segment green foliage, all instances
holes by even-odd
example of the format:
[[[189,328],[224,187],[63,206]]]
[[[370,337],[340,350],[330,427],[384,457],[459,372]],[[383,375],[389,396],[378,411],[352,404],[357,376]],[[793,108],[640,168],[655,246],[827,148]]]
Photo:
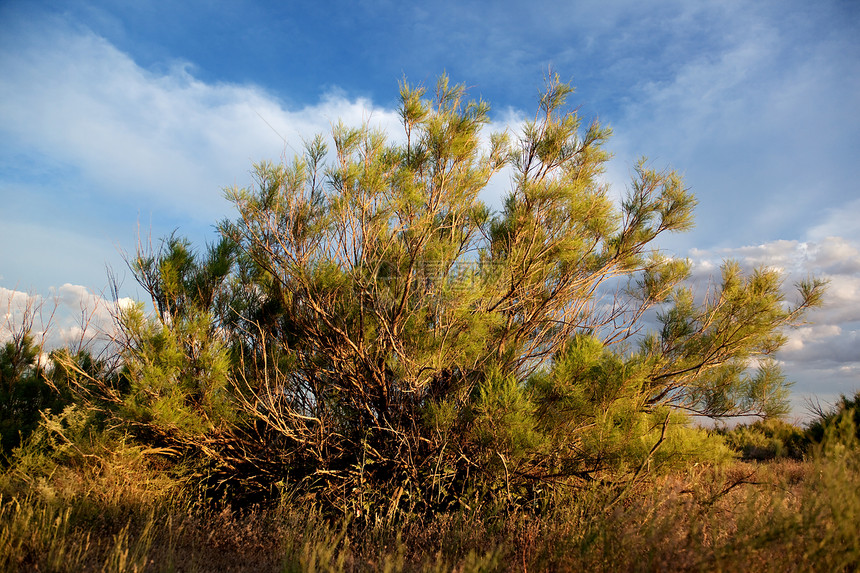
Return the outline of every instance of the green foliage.
[[[818,407],[817,416],[808,426],[806,430],[807,441],[812,444],[821,444],[830,434],[839,433],[851,423],[858,433],[856,438],[860,439],[860,390],[852,397],[841,396],[840,400],[829,411]]]
[[[34,491],[43,489],[46,478],[56,472],[60,466],[72,464],[84,457],[80,452],[92,450],[89,446],[95,441],[107,440],[109,434],[96,431],[92,412],[75,406],[69,406],[59,414],[44,413],[35,431],[13,452],[13,464],[6,476],[6,486],[25,485]],[[44,496],[50,500],[56,495],[51,491]]]
[[[41,418],[41,411],[60,411],[73,399],[53,356],[44,367],[41,361],[41,348],[35,343],[32,334],[27,330],[0,346],[0,459],[8,458],[12,451],[36,429]],[[79,355],[82,361],[92,370],[98,368],[90,354],[82,351]]]
[[[747,415],[778,416],[787,412],[787,387],[778,365],[768,358],[786,342],[782,329],[797,322],[807,309],[820,303],[825,283],[815,279],[799,284],[800,302],[793,308],[786,303],[778,271],[765,268],[756,269],[750,277],[744,277],[737,263],[730,262],[723,265],[721,286],[712,293],[700,308],[694,305],[692,291],[682,288],[677,289],[667,298],[673,304],[659,316],[663,325],[662,332],[652,334],[644,341],[643,349],[653,364],[649,384],[652,391],[651,403],[670,401],[702,414],[714,417]],[[759,362],[756,373],[749,374],[750,362],[754,358]]]
[[[778,418],[766,418],[750,424],[741,424],[731,429],[722,431],[728,445],[737,452],[745,459],[760,460],[766,460],[783,458],[802,459],[805,450],[803,430]]]
[[[514,502],[563,483],[600,479],[635,480],[645,472],[695,460],[722,461],[729,454],[719,437],[691,427],[684,411],[719,417],[746,413],[775,414],[785,407],[786,380],[767,357],[785,341],[781,332],[821,298],[822,283],[800,285],[801,301],[787,307],[777,273],[763,268],[745,277],[734,262],[724,266],[722,282],[700,306],[682,284],[690,264],[654,251],[651,245],[660,234],[690,229],[695,201],[676,172],[652,170],[644,160],[637,164],[628,196],[616,207],[599,177],[610,154],[603,148],[611,131],[595,122],[587,126],[566,104],[573,89],[551,77],[534,116],[517,135],[481,133],[490,118],[487,103],[467,100],[465,89],[442,77],[432,97],[424,88],[401,84],[402,144],[369,127],[334,126],[332,154],[322,136],[311,140],[304,155],[285,165],[257,164],[255,187],[227,191],[240,216],[220,224],[224,239],[201,256],[184,240],[171,235],[156,253],[139,253],[131,264],[158,312],[158,321],[146,319],[138,308],[124,313],[123,383],[103,386],[104,409],[145,439],[199,453],[265,491],[287,482],[337,508],[353,507],[352,491],[364,515],[461,504],[474,492]],[[493,214],[477,197],[491,177],[508,164],[514,169],[513,185],[501,213]],[[636,320],[659,304],[663,327],[636,345]],[[599,294],[615,287],[614,304],[602,304]]]
[[[162,321],[166,323],[176,318],[193,314],[202,309],[217,309],[224,304],[222,286],[232,269],[235,256],[235,245],[227,239],[207,247],[206,254],[202,259],[195,254],[189,241],[177,236],[175,232],[163,240],[158,252],[139,250],[136,257],[128,262],[138,281],[151,295],[153,305]]]
[[[141,424],[163,435],[169,435],[178,440],[192,439],[230,423],[235,411],[228,389],[230,361],[224,344],[211,334],[211,318],[205,313],[194,313],[189,316],[178,316],[169,325],[145,318],[141,306],[124,309],[120,322],[128,341],[125,351],[125,375],[129,386],[117,414],[128,420]]]
[[[860,539],[857,535],[857,524],[860,520],[860,450],[860,428],[857,424],[857,393],[853,399],[842,398],[841,406],[825,424],[821,441],[811,449],[818,479],[810,482],[811,493],[809,507],[802,515],[804,527],[824,529],[819,534],[823,539],[819,546],[810,551],[815,559],[830,570],[855,568],[860,559]],[[810,433],[814,439],[818,434],[811,428]]]
[[[9,341],[0,348],[0,452],[8,453],[19,444],[20,438],[32,432],[39,420],[39,410],[43,407],[47,407],[50,399],[50,389],[41,378],[37,362],[40,351],[39,347],[33,343],[32,337],[28,333],[19,341]]]
[[[745,277],[735,263],[726,263],[721,283],[701,305],[682,285],[690,264],[654,251],[650,245],[660,234],[690,229],[695,201],[676,172],[652,170],[645,161],[638,162],[627,198],[616,208],[599,177],[610,154],[603,147],[611,132],[595,122],[585,127],[577,113],[566,108],[572,89],[556,77],[549,80],[535,116],[518,135],[494,134],[481,146],[482,128],[489,120],[487,103],[466,101],[465,90],[442,77],[432,98],[423,88],[401,84],[401,110],[406,142],[389,144],[384,134],[367,127],[334,126],[332,162],[321,136],[313,140],[304,156],[287,165],[258,164],[255,188],[227,190],[240,216],[220,227],[236,251],[236,281],[228,290],[234,315],[218,315],[228,330],[237,362],[241,409],[269,446],[257,451],[255,465],[274,482],[304,483],[319,495],[339,497],[344,488],[389,487],[414,503],[460,499],[475,488],[512,500],[516,493],[567,480],[640,475],[644,468],[668,467],[678,460],[726,458],[729,452],[718,437],[690,427],[683,411],[716,417],[750,414],[773,415],[785,410],[786,381],[769,357],[784,341],[782,329],[798,322],[807,308],[818,304],[824,284],[814,281],[800,285],[800,302],[787,306],[777,272],[762,268]],[[492,175],[507,164],[514,168],[513,186],[501,213],[492,215],[477,196]],[[663,325],[634,351],[636,322],[646,310],[660,304]],[[598,293],[617,286],[614,304],[600,306]]]
[[[558,471],[585,474],[599,470],[625,471],[643,467],[675,467],[695,461],[721,462],[728,458],[728,452],[719,439],[705,431],[690,427],[687,416],[666,406],[649,406],[643,387],[647,380],[647,366],[639,355],[624,356],[608,349],[597,338],[577,334],[554,360],[550,371],[533,376],[529,382],[536,395],[535,402],[541,404],[538,415],[542,427],[551,440],[549,449],[561,464]]]
[[[75,505],[79,515],[88,516],[115,514],[122,516],[128,505],[143,504],[151,508],[165,500],[168,496],[180,494],[182,489],[188,485],[186,471],[180,464],[167,462],[174,459],[175,451],[137,443],[132,437],[116,428],[105,427],[97,411],[82,406],[69,406],[57,414],[44,414],[38,427],[13,453],[10,466],[0,478],[0,494],[20,497],[22,493],[36,496],[43,502]]]
[[[148,317],[140,304],[122,308],[117,317],[118,335],[114,349],[119,366],[111,369],[93,369],[89,356],[59,351],[53,355],[65,384],[74,390],[77,399],[98,415],[105,424],[120,428],[144,443],[195,458],[211,458],[207,445],[213,437],[227,433],[237,419],[238,411],[231,383],[233,375],[229,344],[219,323],[225,316],[227,276],[232,272],[234,258],[232,242],[226,240],[208,248],[204,256],[195,255],[187,241],[171,235],[156,254],[140,252],[129,263],[141,285],[150,293],[157,315]]]
[[[491,512],[543,507],[561,487],[612,482],[627,496],[641,480],[693,462],[721,463],[731,454],[720,436],[691,426],[689,414],[722,417],[743,414],[772,415],[784,410],[787,383],[770,356],[784,341],[783,330],[801,321],[805,310],[819,302],[824,284],[814,281],[799,285],[799,302],[789,305],[776,271],[761,268],[746,276],[730,261],[703,302],[684,286],[690,263],[654,250],[658,236],[691,228],[695,200],[678,174],[637,162],[627,196],[617,205],[600,176],[611,154],[604,147],[612,132],[595,121],[587,125],[567,101],[574,90],[556,77],[549,78],[535,115],[518,133],[485,134],[490,119],[488,103],[468,100],[465,88],[441,77],[434,92],[402,83],[400,113],[405,137],[393,139],[369,126],[334,125],[330,139],[313,137],[303,155],[286,164],[258,163],[251,188],[226,190],[238,217],[218,224],[223,238],[200,253],[174,232],[155,249],[142,249],[128,262],[156,310],[150,318],[139,305],[121,311],[117,368],[91,368],[83,355],[56,354],[59,375],[94,419],[138,444],[171,454],[170,467],[197,467],[206,487],[269,498],[286,489],[332,514],[357,515],[365,523],[393,522],[400,516],[462,507]],[[514,171],[502,211],[494,214],[478,197],[490,179],[506,166]],[[650,309],[658,310],[662,328],[639,336],[640,319]]]

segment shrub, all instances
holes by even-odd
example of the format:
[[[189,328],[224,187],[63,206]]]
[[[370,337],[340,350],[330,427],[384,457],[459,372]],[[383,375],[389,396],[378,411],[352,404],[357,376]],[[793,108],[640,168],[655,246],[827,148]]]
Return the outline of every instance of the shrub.
[[[860,439],[860,390],[851,398],[844,396],[830,409],[817,408],[817,417],[806,427],[806,437],[808,442],[812,444],[819,444],[823,442],[828,433],[832,433],[840,425],[844,426],[849,418],[858,433],[857,435]]]
[[[783,458],[802,459],[805,450],[803,430],[783,420],[776,418],[768,418],[749,424],[741,424],[729,430],[722,430],[727,445],[740,454],[742,458],[750,460],[767,460]]]
[[[516,134],[484,134],[490,109],[442,76],[432,97],[421,87],[401,85],[402,138],[393,141],[369,126],[334,126],[332,153],[321,135],[309,141],[305,154],[287,165],[257,164],[253,187],[226,191],[239,216],[219,225],[223,238],[200,255],[176,235],[165,239],[157,252],[138,252],[130,267],[153,300],[154,318],[130,308],[122,316],[123,369],[113,378],[88,377],[71,359],[67,365],[90,404],[139,443],[170,450],[211,470],[211,483],[269,497],[286,486],[336,512],[386,520],[394,515],[485,503],[534,507],[555,488],[606,480],[627,483],[652,470],[690,461],[726,457],[720,438],[688,427],[687,412],[714,417],[779,413],[785,409],[786,382],[770,355],[784,343],[782,331],[820,301],[824,285],[815,279],[800,284],[797,304],[787,303],[778,272],[763,268],[746,275],[730,261],[703,302],[682,284],[689,272],[689,262],[661,254],[652,247],[660,235],[690,229],[695,200],[676,172],[651,169],[643,159],[635,167],[628,195],[617,205],[600,176],[610,155],[603,147],[611,132],[595,121],[586,126],[567,102],[573,88],[552,77],[538,103],[538,113]],[[514,172],[502,212],[494,214],[478,198],[491,177],[507,166]],[[661,327],[637,338],[640,317],[656,308]]]

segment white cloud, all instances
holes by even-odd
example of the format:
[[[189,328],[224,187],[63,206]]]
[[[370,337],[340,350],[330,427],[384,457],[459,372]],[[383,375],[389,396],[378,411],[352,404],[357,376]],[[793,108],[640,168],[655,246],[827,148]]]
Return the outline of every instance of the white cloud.
[[[784,357],[788,353],[795,353],[801,351],[811,343],[813,343],[840,335],[842,334],[842,329],[839,325],[829,324],[824,325],[802,326],[795,330],[794,334],[782,349]]]
[[[331,92],[316,104],[296,110],[286,110],[274,96],[253,85],[207,84],[195,78],[189,66],[178,62],[161,74],[144,69],[110,44],[87,30],[83,32],[56,23],[38,31],[38,40],[24,34],[16,50],[0,49],[0,130],[20,147],[58,158],[80,170],[85,178],[113,194],[126,197],[134,204],[148,206],[148,201],[210,223],[225,213],[227,205],[219,196],[223,186],[250,184],[250,165],[257,160],[289,158],[302,150],[302,138],[328,132],[339,117],[350,126],[366,121],[390,129],[399,123],[395,112],[372,106],[371,102]]]
[[[68,283],[56,288],[52,288],[48,294],[31,293],[0,287],[0,312],[2,316],[0,323],[0,342],[6,342],[15,334],[29,331],[36,343],[46,350],[60,347],[81,348],[94,348],[102,347],[111,340],[116,332],[116,317],[120,309],[135,303],[131,299],[123,298],[116,301],[111,301],[85,287]]]
[[[762,244],[728,248],[706,249],[690,249],[690,257],[701,265],[711,267],[715,261],[732,259],[739,261],[746,269],[762,266],[784,270],[791,276],[800,278],[809,274],[819,274],[834,277],[848,278],[860,273],[860,243],[841,237],[830,236],[816,241],[784,240],[774,240]]]
[[[787,362],[809,365],[815,363],[833,368],[847,368],[860,367],[860,330],[844,330],[840,327],[835,325],[823,325],[819,332],[814,333],[811,338],[809,332],[794,333],[790,342],[780,353],[780,358]]]
[[[203,82],[196,78],[191,67],[180,62],[156,72],[140,67],[129,56],[89,30],[71,26],[58,18],[43,18],[26,24],[16,23],[0,36],[0,158],[0,210],[0,238],[20,248],[2,250],[0,261],[7,288],[22,284],[42,290],[65,281],[103,286],[105,262],[122,273],[121,252],[133,251],[139,223],[144,240],[150,232],[162,237],[178,227],[196,242],[212,238],[211,225],[234,212],[222,195],[223,187],[251,185],[251,166],[256,161],[290,159],[303,149],[303,140],[327,132],[340,117],[348,125],[367,123],[396,133],[400,120],[395,112],[333,90],[314,104],[289,110],[275,97],[258,86]]]

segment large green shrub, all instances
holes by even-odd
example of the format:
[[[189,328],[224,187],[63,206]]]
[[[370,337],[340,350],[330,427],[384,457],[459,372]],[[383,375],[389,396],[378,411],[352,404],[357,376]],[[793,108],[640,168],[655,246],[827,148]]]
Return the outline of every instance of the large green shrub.
[[[657,252],[652,245],[661,234],[689,229],[695,201],[677,174],[638,163],[627,195],[618,205],[600,176],[610,155],[603,147],[611,132],[594,121],[586,127],[566,102],[573,89],[553,78],[540,98],[537,115],[517,133],[483,134],[490,117],[487,103],[467,101],[465,90],[442,77],[431,97],[421,87],[401,86],[402,137],[394,141],[368,126],[334,126],[331,153],[322,136],[311,140],[304,155],[285,165],[257,164],[255,186],[226,191],[239,216],[220,225],[224,239],[200,255],[186,241],[171,235],[156,253],[141,252],[130,262],[137,279],[153,298],[154,319],[130,308],[122,316],[124,368],[115,379],[88,378],[70,362],[92,404],[143,441],[210,461],[221,482],[268,492],[287,487],[349,513],[391,516],[402,510],[447,507],[473,498],[532,502],[558,485],[630,479],[683,461],[726,458],[720,438],[688,426],[687,412],[714,417],[778,413],[785,408],[785,379],[768,356],[785,341],[781,332],[820,300],[823,285],[815,280],[799,285],[800,302],[787,305],[777,272],[760,268],[746,277],[734,263],[724,265],[721,280],[698,305],[691,290],[682,286],[689,263]],[[513,172],[503,211],[493,214],[478,197],[491,178],[506,166]],[[661,328],[640,338],[636,335],[643,312],[657,307]]]

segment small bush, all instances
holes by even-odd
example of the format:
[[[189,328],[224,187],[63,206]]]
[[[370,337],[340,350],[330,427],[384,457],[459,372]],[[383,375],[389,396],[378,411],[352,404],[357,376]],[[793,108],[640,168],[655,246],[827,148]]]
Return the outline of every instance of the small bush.
[[[811,444],[821,444],[829,433],[834,431],[834,427],[845,423],[845,419],[851,419],[856,432],[856,437],[860,440],[860,390],[851,398],[842,396],[835,406],[828,410],[817,408],[817,418],[810,423],[806,430],[806,441]]]
[[[737,452],[744,460],[768,460],[785,458],[802,459],[804,452],[804,434],[801,429],[783,420],[776,418],[768,418],[749,424],[739,425],[732,429],[722,431],[728,446]]]

